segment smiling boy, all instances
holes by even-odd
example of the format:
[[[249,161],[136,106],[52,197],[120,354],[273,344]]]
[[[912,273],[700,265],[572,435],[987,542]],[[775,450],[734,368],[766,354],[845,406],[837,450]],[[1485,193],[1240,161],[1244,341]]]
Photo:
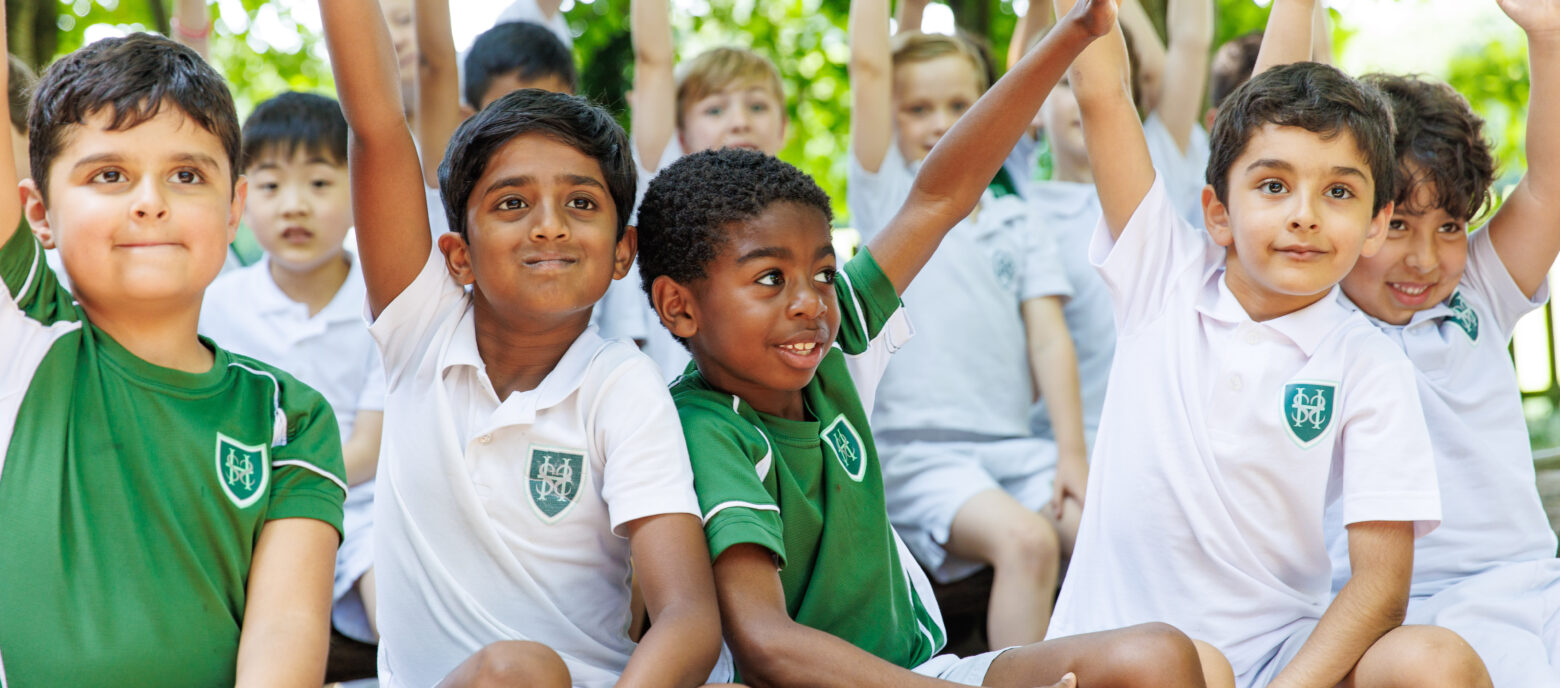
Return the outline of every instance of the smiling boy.
[[[380,679],[385,685],[693,686],[708,678],[719,651],[719,622],[686,451],[672,402],[653,363],[629,343],[603,340],[589,323],[593,306],[634,259],[634,233],[625,223],[635,184],[627,137],[608,113],[574,96],[527,89],[502,96],[457,128],[438,176],[451,231],[431,242],[417,153],[396,102],[388,36],[373,0],[333,0],[321,4],[327,43],[351,137],[349,157],[371,329],[387,367],[386,435],[376,487],[375,568],[379,597]],[[629,636],[631,569],[654,624],[636,644]]]
[[[0,418],[0,549],[0,648],[0,684],[102,686],[319,686],[326,658],[331,572],[345,498],[340,440],[330,408],[319,394],[277,369],[222,349],[196,333],[203,293],[220,270],[244,203],[246,184],[236,172],[240,136],[231,97],[222,78],[192,51],[160,37],[137,34],[95,42],[57,61],[41,78],[29,120],[31,179],[21,183],[31,234],[15,231],[22,209],[15,192],[0,195]],[[75,280],[67,292],[43,261],[43,249],[56,245]],[[9,165],[0,166],[0,188],[17,185]],[[8,158],[10,141],[0,141],[0,159]]]
[[[1414,537],[1433,529],[1440,517],[1434,467],[1407,360],[1369,323],[1336,302],[1336,285],[1360,257],[1379,250],[1392,209],[1391,115],[1379,94],[1327,66],[1308,63],[1272,68],[1232,94],[1216,119],[1203,202],[1207,234],[1180,220],[1163,179],[1157,179],[1126,83],[1125,52],[1118,32],[1097,42],[1075,63],[1071,73],[1104,216],[1093,238],[1090,257],[1111,289],[1119,335],[1078,543],[1057,607],[1051,638],[1147,620],[1173,623],[1211,642],[1228,656],[1241,686],[1488,686],[1483,666],[1463,641],[1442,628],[1401,626]],[[1330,564],[1323,536],[1324,507],[1340,507],[1355,576],[1329,605]],[[1310,4],[1279,2],[1274,11],[1273,26],[1310,20]]]

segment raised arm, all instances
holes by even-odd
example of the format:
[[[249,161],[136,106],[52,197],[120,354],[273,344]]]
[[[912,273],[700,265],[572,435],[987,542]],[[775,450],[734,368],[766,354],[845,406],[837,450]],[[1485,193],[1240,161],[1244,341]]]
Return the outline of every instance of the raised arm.
[[[1525,147],[1528,169],[1520,182],[1489,225],[1490,238],[1508,271],[1525,294],[1533,296],[1560,252],[1560,225],[1552,211],[1560,201],[1560,124],[1555,119],[1560,116],[1560,0],[1499,0],[1500,7],[1526,32],[1529,46],[1530,90]]]
[[[889,0],[854,0],[851,4],[849,20],[849,35],[851,50],[849,69],[851,100],[850,132],[852,153],[860,165],[869,173],[876,173],[880,168],[892,142],[893,119],[891,50],[889,36]]]
[[[1074,63],[1069,73],[1069,80],[1079,103],[1087,150],[1104,216],[1113,237],[1118,237],[1153,184],[1155,174],[1135,106],[1132,101],[1125,44],[1119,29],[1112,27],[1110,33],[1090,46]],[[1074,0],[1055,0],[1059,15],[1073,6]]]
[[[1309,60],[1312,50],[1312,31],[1315,24],[1316,0],[1274,0],[1257,61],[1252,72],[1252,76],[1262,73],[1271,67]]]
[[[1214,23],[1213,0],[1168,0],[1169,41],[1162,87],[1156,111],[1178,149],[1184,154],[1192,132],[1203,111]]]
[[[1119,20],[1124,36],[1130,44],[1129,48],[1135,57],[1135,70],[1132,75],[1139,87],[1135,95],[1143,100],[1135,103],[1143,112],[1154,112],[1158,107],[1161,94],[1164,89],[1167,52],[1165,44],[1160,40],[1157,30],[1139,0],[1123,0]]]
[[[947,232],[969,214],[1019,138],[1023,135],[1048,93],[1055,87],[1069,65],[1092,41],[1115,25],[1115,0],[1082,0],[1074,11],[1066,14],[1040,44],[1001,79],[942,137],[923,162],[905,203],[885,228],[868,243],[875,260],[901,294],[935,251]],[[852,14],[853,28],[860,19]]]
[[[428,259],[432,246],[420,164],[401,106],[396,59],[387,27],[376,0],[322,0],[321,7],[325,36],[341,106],[349,127],[349,164],[355,220],[371,315],[375,317],[413,281]]]
[[[1008,69],[1012,69],[1023,57],[1031,43],[1046,32],[1054,22],[1051,2],[1031,1],[1026,10],[1019,18],[1010,41],[1007,62]]]
[[[1313,13],[1311,50],[1310,55],[1311,61],[1329,65],[1333,65],[1334,63],[1328,13],[1327,9],[1322,3],[1318,2]]]
[[[897,25],[896,33],[902,33],[910,31],[920,31],[923,22],[925,6],[928,0],[901,0],[898,5],[895,16]]]
[[[424,184],[432,189],[438,186],[437,171],[450,137],[460,123],[458,58],[452,35],[448,0],[417,0],[414,7],[417,45],[419,58],[416,75],[417,88],[416,121]]]
[[[631,122],[631,129],[641,164],[649,171],[655,171],[665,150],[676,130],[677,114],[676,110],[675,55],[668,0],[631,0],[631,35],[634,53],[634,73]]]
[[[0,165],[0,245],[5,244],[19,227],[22,215],[22,208],[18,188],[20,181],[13,166],[8,161]],[[0,162],[13,160],[12,136],[8,134],[0,137]],[[10,119],[9,98],[0,105],[0,120],[9,125]],[[0,90],[9,91],[9,69],[0,72]],[[0,31],[0,52],[9,52],[6,32]],[[4,3],[0,3],[0,25],[10,26],[5,23],[6,15]]]
[[[174,16],[171,18],[172,38],[178,42],[196,51],[201,57],[209,60],[209,41],[212,23],[206,0],[176,0]]]

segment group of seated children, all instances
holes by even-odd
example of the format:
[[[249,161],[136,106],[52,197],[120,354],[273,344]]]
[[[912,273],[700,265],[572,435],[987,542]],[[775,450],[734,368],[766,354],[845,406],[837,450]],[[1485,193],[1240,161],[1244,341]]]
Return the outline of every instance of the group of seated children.
[[[844,263],[834,250],[832,201],[807,175],[777,158],[789,124],[779,70],[750,49],[717,48],[677,66],[667,0],[633,1],[632,136],[582,96],[558,2],[519,3],[461,59],[450,37],[449,0],[321,0],[339,100],[288,92],[259,105],[240,128],[228,85],[194,49],[147,33],[102,40],[61,58],[36,82],[14,57],[6,77],[15,169],[1,170],[0,270],[0,612],[0,686],[320,686],[332,630],[377,647],[383,686],[823,685],[828,686],[1410,686],[1560,688],[1560,559],[1540,501],[1508,345],[1518,318],[1544,303],[1560,237],[1543,210],[1560,191],[1560,14],[1554,0],[1495,0],[1527,34],[1532,73],[1526,175],[1492,213],[1495,165],[1479,119],[1451,87],[1412,76],[1349,77],[1326,63],[1319,0],[1274,0],[1268,29],[1212,53],[1212,109],[1204,111],[1213,2],[1169,0],[1168,46],[1131,0],[1075,0],[1031,4],[1000,80],[983,48],[964,38],[915,32],[925,0],[902,0],[893,36],[889,0],[851,2],[849,208],[864,245]],[[993,569],[984,654],[953,656],[932,587]],[[266,256],[219,277],[241,220]]]

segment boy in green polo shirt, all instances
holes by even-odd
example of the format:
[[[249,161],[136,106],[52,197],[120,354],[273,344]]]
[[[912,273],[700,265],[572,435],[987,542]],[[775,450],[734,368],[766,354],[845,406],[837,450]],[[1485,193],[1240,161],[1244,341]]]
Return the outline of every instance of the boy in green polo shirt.
[[[1206,686],[1199,648],[1172,627],[1151,625],[1062,639],[965,658],[940,655],[945,633],[926,579],[888,524],[880,468],[867,418],[887,357],[912,334],[898,299],[947,232],[970,211],[1041,103],[1076,54],[1115,23],[1112,1],[1082,3],[948,132],[926,159],[904,208],[856,257],[838,269],[830,236],[830,200],[803,172],[759,152],[731,149],[695,153],[669,166],[651,183],[639,212],[641,280],[665,327],[688,347],[698,368],[673,383],[711,552],[726,641],[742,679],[760,685],[876,686],[992,685],[1175,686]],[[1227,676],[1221,656],[1210,650],[1208,664]]]
[[[0,195],[0,481],[0,686],[319,686],[323,678],[334,558],[345,494],[340,439],[330,408],[319,394],[274,368],[222,350],[195,333],[203,292],[221,268],[244,203],[246,186],[234,169],[240,134],[231,97],[221,77],[194,52],[160,37],[136,34],[97,42],[56,62],[41,78],[29,119],[31,175],[21,186],[31,233],[16,231],[24,207],[15,192]],[[58,246],[73,281],[68,292],[43,260],[43,249]],[[0,188],[16,188],[15,170],[2,165]],[[0,159],[11,158],[11,139],[0,139]]]

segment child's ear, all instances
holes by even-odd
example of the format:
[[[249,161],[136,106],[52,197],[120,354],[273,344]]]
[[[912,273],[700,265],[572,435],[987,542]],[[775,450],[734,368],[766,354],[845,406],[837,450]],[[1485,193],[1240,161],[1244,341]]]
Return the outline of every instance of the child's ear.
[[[444,253],[447,269],[450,275],[461,285],[470,285],[474,283],[474,274],[471,263],[471,250],[466,240],[460,235],[454,232],[447,232],[440,236],[437,241],[438,248]]]
[[[622,237],[618,239],[615,249],[613,280],[621,279],[627,275],[633,264],[637,253],[637,230],[635,226],[630,225],[625,227]]]
[[[231,244],[236,239],[236,231],[242,219],[246,205],[248,183],[247,176],[241,175],[235,183],[226,230],[227,243]]]
[[[30,178],[21,180],[18,191],[23,208],[24,215],[34,235],[45,249],[55,249],[56,245],[52,227],[49,222],[42,192],[34,180]]]
[[[662,324],[674,335],[683,339],[692,338],[698,331],[697,308],[691,290],[686,286],[678,283],[669,277],[662,274],[654,280],[651,287],[652,303]]]
[[[1369,258],[1375,255],[1383,245],[1388,235],[1388,230],[1395,208],[1395,203],[1388,201],[1376,214],[1371,221],[1369,229],[1361,249],[1361,257]]]
[[[1206,229],[1217,245],[1227,247],[1233,245],[1233,232],[1230,222],[1228,207],[1218,199],[1217,195],[1212,185],[1205,185],[1202,194],[1202,204]]]

